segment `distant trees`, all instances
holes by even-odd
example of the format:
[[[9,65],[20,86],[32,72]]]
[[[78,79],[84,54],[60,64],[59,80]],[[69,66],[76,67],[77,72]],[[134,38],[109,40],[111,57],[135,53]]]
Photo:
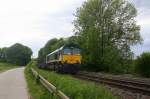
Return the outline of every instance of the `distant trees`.
[[[142,76],[146,77],[150,77],[150,52],[145,52],[143,53],[137,58],[135,66],[136,72]]]
[[[38,56],[37,60],[39,64],[44,63],[45,63],[44,60],[45,62],[45,57],[46,57],[44,52],[44,48],[41,48],[38,52]]]
[[[4,48],[0,49],[0,60],[1,62],[5,62],[12,63],[18,65],[25,65],[31,60],[32,50],[28,47],[18,43],[15,44],[10,47],[6,48]]]
[[[8,48],[4,47],[5,48],[0,48],[0,61],[2,62],[6,62],[7,58],[6,60],[7,56],[6,58],[6,53]]]
[[[76,15],[76,19],[74,22],[76,34],[78,41],[82,48],[84,52],[83,55],[83,59],[85,63],[92,63],[91,67],[93,68],[97,68],[99,70],[110,71],[114,69],[123,68],[123,65],[128,64],[128,60],[132,59],[132,53],[130,49],[130,46],[141,42],[142,40],[139,32],[140,28],[140,26],[136,25],[136,21],[133,19],[137,16],[137,11],[134,6],[127,1],[125,0],[89,0],[85,2],[84,3],[81,7],[77,9]]]

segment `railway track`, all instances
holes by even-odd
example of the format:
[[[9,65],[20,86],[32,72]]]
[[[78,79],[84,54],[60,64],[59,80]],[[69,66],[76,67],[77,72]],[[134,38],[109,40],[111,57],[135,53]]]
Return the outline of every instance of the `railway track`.
[[[80,72],[76,75],[74,76],[77,77],[77,78],[91,81],[98,83],[102,83],[110,86],[115,87],[126,90],[131,91],[135,93],[139,93],[141,94],[150,96],[150,83],[137,80],[129,79],[131,80],[127,79],[124,79],[120,77],[104,76],[100,75],[102,76],[96,75],[92,75],[88,73],[84,73]]]

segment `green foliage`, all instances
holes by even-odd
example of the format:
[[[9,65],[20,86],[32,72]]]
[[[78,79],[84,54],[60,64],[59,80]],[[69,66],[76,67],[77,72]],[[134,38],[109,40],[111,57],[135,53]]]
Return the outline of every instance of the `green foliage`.
[[[27,81],[28,88],[31,98],[32,99],[50,99],[48,98],[53,99],[57,99],[55,98],[54,97],[51,93],[50,95],[49,92],[41,85],[37,83],[36,84],[36,79],[34,79],[34,77],[31,73],[30,69],[32,65],[33,62],[31,61],[26,67],[24,73],[25,73],[25,77]]]
[[[72,99],[116,99],[116,97],[115,97],[110,93],[108,89],[107,89],[103,86],[96,85],[93,83],[82,81],[76,79],[68,75],[63,75],[57,74],[53,72],[39,69],[35,66],[37,64],[34,62],[33,61],[32,66],[35,70],[36,68],[36,71],[49,81],[51,83],[57,87],[57,88],[63,92]],[[33,99],[47,99],[50,94],[45,91],[41,86],[37,84],[35,86],[35,80],[34,82],[32,76],[30,75],[29,70],[27,73],[27,68],[26,70],[26,76],[29,88],[29,92],[30,90],[32,97],[33,95]],[[57,97],[53,98],[49,97],[49,98],[54,99]],[[30,68],[27,66],[28,69]],[[31,80],[33,81],[30,81]]]
[[[136,64],[136,68],[135,66],[137,73],[138,73],[142,76],[146,77],[150,77],[150,52],[146,52],[142,54],[137,58]]]
[[[81,46],[83,51],[83,62],[87,64],[91,63],[96,65],[90,65],[94,68],[97,68],[98,70],[111,71],[113,67],[122,71],[120,66],[125,64],[124,63],[124,61],[132,60],[132,55],[133,55],[130,49],[130,46],[141,42],[142,40],[140,36],[139,29],[140,31],[140,26],[136,25],[136,21],[134,20],[135,16],[136,18],[137,12],[134,6],[127,1],[125,0],[89,0],[85,2],[84,3],[81,7],[77,9],[76,15],[76,19],[74,22],[76,33],[77,38],[78,36],[78,42]],[[125,65],[128,65],[127,61],[126,64]],[[98,67],[93,67],[96,66]],[[114,67],[117,66],[119,67]]]
[[[5,48],[0,48],[0,62],[6,62],[7,61],[6,57],[7,59],[6,53],[8,48],[4,47]]]
[[[45,45],[43,51],[44,49],[44,52],[45,58],[47,54],[51,52],[52,52],[52,46],[54,46],[57,42],[58,40],[56,38],[49,40]]]
[[[58,40],[56,38],[49,40],[45,45],[45,46],[39,50],[38,55],[38,63],[45,63],[46,59],[46,55],[51,52],[52,52],[52,46],[56,44]]]
[[[44,48],[41,48],[38,53],[38,60],[37,58],[38,62],[39,63],[43,63],[46,56],[44,54]]]
[[[7,51],[6,55],[7,57],[7,62],[12,63],[19,65],[25,65],[31,60],[32,50],[26,46],[20,45],[22,44],[16,43],[18,44],[15,44],[8,48]]]
[[[2,62],[6,62],[18,65],[25,65],[31,60],[32,50],[26,46],[22,45],[18,43],[15,44],[8,48],[4,48],[0,49],[0,61]]]
[[[38,55],[38,63],[45,63],[46,59],[46,55],[50,53],[60,47],[64,45],[66,41],[62,38],[58,39],[55,38],[50,40],[45,44],[45,46],[39,50]]]

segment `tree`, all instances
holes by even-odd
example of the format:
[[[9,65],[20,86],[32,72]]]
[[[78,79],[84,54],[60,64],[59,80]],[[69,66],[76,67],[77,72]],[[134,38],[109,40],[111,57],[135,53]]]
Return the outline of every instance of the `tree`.
[[[43,52],[44,48],[41,48],[38,53],[38,63],[41,64],[39,63],[44,63],[44,60],[46,56],[44,56],[44,50]]]
[[[0,61],[2,62],[6,62],[7,60],[7,58],[6,53],[8,48],[4,47],[5,48],[0,48]]]
[[[46,43],[44,47],[39,50],[38,55],[38,63],[45,63],[46,61],[46,55],[52,52],[65,44],[66,41],[62,38],[58,39],[54,38],[52,39],[51,39]]]
[[[28,47],[18,43],[15,44],[8,48],[6,54],[7,58],[7,62],[19,65],[25,65],[31,60],[32,50]]]
[[[43,55],[44,59],[43,57],[43,62],[47,61],[46,60],[46,55],[52,52],[53,50],[52,51],[52,46],[58,42],[59,41],[55,38],[50,40],[45,44],[45,45],[43,49]]]
[[[115,66],[119,64],[124,61],[132,58],[132,53],[130,49],[130,46],[141,42],[142,40],[139,32],[140,28],[140,26],[136,25],[136,21],[133,19],[137,16],[137,11],[135,7],[127,1],[125,0],[89,0],[85,2],[84,3],[81,7],[77,9],[76,15],[76,19],[74,22],[76,34],[78,36],[82,46],[84,52],[83,57],[83,59],[86,63],[89,62],[99,66],[99,69],[103,69],[107,71],[109,71],[111,66]]]
[[[135,65],[136,71],[136,72],[142,76],[146,77],[150,77],[150,64],[149,66],[150,62],[150,52],[145,52],[143,53],[137,58],[136,63],[136,67]]]

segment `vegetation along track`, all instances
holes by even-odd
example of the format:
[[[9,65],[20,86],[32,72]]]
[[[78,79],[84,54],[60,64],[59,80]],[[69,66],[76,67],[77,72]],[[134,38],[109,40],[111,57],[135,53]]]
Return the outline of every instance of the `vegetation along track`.
[[[124,77],[124,79],[120,77],[105,76],[99,75],[93,75],[89,73],[79,72],[79,73],[75,75],[75,77],[86,80],[93,81],[97,83],[101,83],[109,85],[113,87],[119,87],[117,88],[128,90],[136,93],[140,93],[146,95],[150,95],[150,83],[138,80],[129,79],[125,79]]]

